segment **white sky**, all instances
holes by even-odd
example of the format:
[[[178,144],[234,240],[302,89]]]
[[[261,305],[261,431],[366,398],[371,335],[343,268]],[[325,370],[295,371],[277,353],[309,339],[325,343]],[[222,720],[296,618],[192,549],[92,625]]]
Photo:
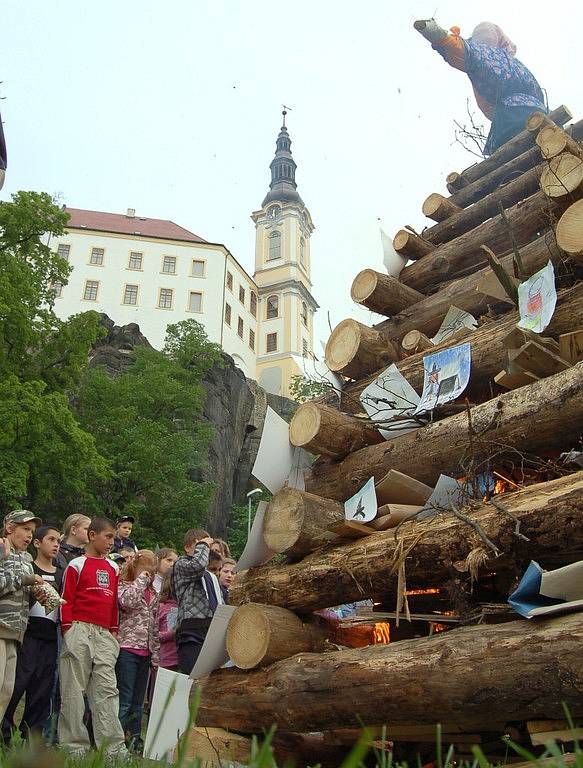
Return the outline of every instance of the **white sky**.
[[[263,0],[101,0],[92,4],[61,0],[6,0],[2,3],[3,57],[0,73],[1,106],[10,162],[1,200],[20,188],[49,191],[70,206],[121,213],[132,206],[140,215],[170,219],[213,242],[223,242],[251,274],[254,266],[254,226],[249,216],[266,194],[282,102],[293,107],[288,119],[299,189],[317,227],[312,237],[313,291],[321,307],[316,324],[316,340],[328,336],[327,311],[333,326],[349,315],[370,323],[375,318],[353,305],[348,294],[353,277],[363,267],[383,268],[378,223],[392,236],[402,225],[424,226],[421,204],[430,191],[445,192],[444,175],[472,164],[473,158],[453,142],[453,118],[464,119],[471,89],[466,76],[449,68],[412,27],[414,19],[434,16],[446,28],[457,23],[468,37],[477,21],[496,21],[518,46],[518,54],[548,92],[551,107],[567,103],[576,119],[583,117],[583,100],[578,53],[583,22],[583,2],[558,0],[552,4],[491,0],[487,3],[443,1],[390,2],[386,0],[296,0],[286,3]]]

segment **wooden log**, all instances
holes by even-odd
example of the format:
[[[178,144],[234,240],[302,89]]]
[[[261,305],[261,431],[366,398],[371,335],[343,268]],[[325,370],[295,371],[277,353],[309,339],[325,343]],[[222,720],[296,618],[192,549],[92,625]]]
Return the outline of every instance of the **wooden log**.
[[[563,720],[531,720],[526,723],[527,729],[531,739],[531,743],[536,746],[541,746],[551,741],[558,742],[571,742],[575,740],[581,740],[583,737],[583,727],[577,727],[572,728],[567,721]]]
[[[291,421],[289,434],[292,445],[303,448],[314,454],[324,455],[336,459],[340,459],[352,452],[366,446],[382,442],[384,438],[370,422],[357,419],[342,413],[336,409],[316,402],[307,402],[299,406]]]
[[[542,128],[536,136],[536,143],[539,147],[542,155],[547,160],[552,158],[565,151],[569,152],[576,156],[583,157],[583,147],[564,130],[558,126],[550,125]]]
[[[321,545],[330,537],[325,535],[329,525],[344,519],[344,508],[340,503],[291,488],[283,488],[273,497],[265,512],[263,534],[265,542],[270,549],[277,553],[285,553],[292,558],[299,558]]]
[[[575,192],[583,183],[583,159],[568,152],[563,152],[550,160],[541,174],[540,183],[541,188],[546,195],[551,198],[562,198]]]
[[[201,681],[202,692],[197,721],[201,725],[223,724],[244,732],[258,732],[267,721],[290,730],[321,731],[340,725],[346,727],[387,722],[433,723],[438,712],[440,719],[470,727],[487,721],[494,711],[497,719],[517,721],[544,716],[560,718],[565,704],[576,718],[583,710],[583,614],[575,614],[537,622],[515,621],[498,625],[462,627],[430,637],[405,640],[393,644],[321,654],[301,654],[265,669],[245,674],[236,670],[221,670]]]
[[[525,125],[526,130],[532,133],[538,133],[542,127],[554,124],[547,114],[539,111],[530,114],[527,119]]]
[[[472,369],[468,392],[482,390],[505,366],[505,351],[509,344],[507,337],[515,328],[520,316],[516,310],[512,310],[495,321],[479,327],[471,334]],[[550,324],[544,332],[550,336],[557,336],[583,326],[583,283],[579,283],[572,287],[559,292],[556,308]],[[423,362],[423,353],[418,353],[396,363],[398,370],[418,392],[422,391],[424,375]],[[382,369],[346,387],[344,392],[341,406],[344,411],[357,413],[360,409],[359,396],[372,380],[378,376]],[[434,346],[434,352],[456,345],[450,339],[441,344]],[[546,337],[539,336],[538,343]]]
[[[531,132],[525,129],[500,147],[488,158],[471,166],[458,174],[453,183],[460,189],[482,177],[521,154],[532,146],[535,138]],[[562,104],[561,106],[549,113],[548,118],[558,125],[565,125],[572,117],[572,113]],[[447,178],[449,183],[451,173]]]
[[[436,222],[440,222],[461,211],[461,207],[452,202],[451,200],[437,193],[431,193],[426,199],[423,204],[422,209],[423,214]]]
[[[366,525],[356,521],[343,520],[332,524],[327,529],[340,538],[352,539],[363,538],[367,536],[372,535],[373,531]]]
[[[406,474],[393,469],[391,469],[375,484],[375,489],[377,500],[377,504],[382,507],[388,504],[411,505],[419,505],[423,506],[430,496],[433,490],[433,488]]]
[[[405,284],[421,292],[427,292],[439,282],[456,277],[459,273],[469,269],[474,272],[486,265],[487,261],[481,249],[481,245],[486,245],[498,254],[506,253],[512,248],[511,232],[518,247],[525,245],[539,229],[548,227],[550,216],[563,210],[565,204],[561,201],[547,198],[542,189],[526,199],[516,204],[505,212],[505,217],[498,215],[484,222],[475,228],[439,246],[431,253],[403,269],[399,279]]]
[[[436,345],[424,334],[418,330],[410,330],[403,338],[401,344],[403,348],[407,353],[412,354],[418,352],[422,352],[432,348]]]
[[[527,397],[523,389],[507,392],[470,409],[473,429],[480,438],[473,441],[473,462],[485,461],[493,450],[493,444],[500,446],[499,460],[504,455],[510,455],[515,448],[535,455],[537,451],[568,450],[580,437],[583,408],[583,366],[579,364],[563,372],[529,385]],[[456,475],[464,474],[462,463],[470,450],[467,413],[462,412],[378,445],[362,449],[336,464],[314,465],[306,480],[307,491],[331,499],[344,500],[353,495],[373,475],[377,481],[391,468],[406,472],[425,483],[434,485],[441,473]],[[412,464],[414,456],[421,458]]]
[[[423,299],[424,295],[403,285],[400,281],[389,275],[380,273],[371,269],[364,269],[356,276],[351,286],[351,297],[355,302],[364,306],[373,311],[386,316],[391,316],[416,303]]]
[[[578,200],[567,208],[561,217],[556,228],[556,234],[557,244],[567,253],[579,261],[583,261],[583,200]]]
[[[386,504],[379,508],[377,513],[377,517],[367,524],[371,528],[377,531],[388,530],[395,527],[404,521],[416,516],[422,510],[422,506],[399,504]]]
[[[393,531],[380,532],[361,540],[327,549],[324,558],[318,551],[298,563],[287,565],[267,565],[238,573],[230,591],[231,603],[239,604],[249,600],[283,606],[293,610],[307,612],[350,601],[381,596],[389,600],[396,596],[398,579],[394,566],[400,551],[407,552],[414,545],[405,562],[408,587],[440,587],[453,576],[462,578],[454,563],[463,562],[472,550],[485,545],[475,530],[452,515],[426,521],[405,523],[396,539]],[[558,479],[530,486],[520,491],[500,495],[495,498],[511,515],[505,514],[491,503],[482,503],[470,512],[471,518],[479,524],[487,537],[497,546],[500,554],[496,557],[491,553],[477,575],[495,570],[500,582],[508,583],[521,574],[532,558],[547,570],[581,560],[583,550],[583,470]],[[516,519],[520,520],[520,532],[531,540],[525,541],[514,535]]]
[[[447,242],[473,229],[498,213],[500,204],[507,208],[530,196],[539,188],[540,176],[546,165],[539,162],[539,164],[483,197],[468,208],[463,209],[423,231],[423,238],[437,245]]]
[[[309,651],[315,649],[314,636],[309,625],[305,623],[293,612],[281,607],[255,603],[246,603],[235,610],[229,622],[226,639],[226,646],[229,657],[236,667],[245,670],[267,665],[279,660],[292,656],[303,651]]]
[[[423,238],[405,229],[402,229],[398,231],[393,240],[393,246],[396,252],[406,256],[410,259],[415,260],[425,255],[434,250],[434,246],[430,243],[426,242]]]
[[[446,177],[446,185],[448,190],[452,195],[456,192],[460,190],[470,182],[464,181],[464,180],[460,172],[454,171],[449,173]]]
[[[398,349],[383,333],[368,327],[352,319],[346,319],[337,326],[329,337],[325,351],[325,360],[328,367],[331,371],[341,373],[348,377],[357,379],[377,368],[379,362],[388,364],[399,359]]]
[[[558,339],[560,356],[564,359],[568,361],[573,365],[583,360],[583,328],[573,331],[569,333],[561,334]]]
[[[445,284],[435,293],[425,298],[391,318],[378,324],[376,328],[386,334],[392,341],[399,342],[408,331],[416,329],[430,337],[437,332],[450,306],[454,305],[472,314],[477,317],[488,309],[489,299],[478,293],[477,287],[484,277],[491,275],[490,266],[484,268],[470,275]],[[549,231],[533,242],[521,248],[521,256],[526,272],[530,276],[543,267],[550,259],[557,263],[565,258],[564,253],[557,247],[553,231]],[[512,275],[513,254],[500,257],[501,264]]]

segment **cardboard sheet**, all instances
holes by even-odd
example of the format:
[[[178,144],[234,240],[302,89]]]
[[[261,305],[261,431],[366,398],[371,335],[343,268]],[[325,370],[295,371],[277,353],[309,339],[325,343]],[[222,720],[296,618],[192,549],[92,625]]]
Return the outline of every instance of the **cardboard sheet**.
[[[215,612],[198,658],[190,674],[190,678],[195,679],[206,675],[226,664],[229,659],[226,649],[226,635],[229,622],[236,606],[222,604],[218,606]]]
[[[154,692],[152,699],[144,750],[144,758],[151,760],[165,762],[172,762],[174,751],[180,737],[186,730],[189,720],[189,697],[193,681],[189,676],[160,667],[157,671]]]

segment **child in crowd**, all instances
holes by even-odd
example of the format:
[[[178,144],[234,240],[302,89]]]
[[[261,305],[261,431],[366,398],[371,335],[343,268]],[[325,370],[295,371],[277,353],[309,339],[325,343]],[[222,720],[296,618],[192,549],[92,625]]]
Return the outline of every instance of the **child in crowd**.
[[[114,544],[112,552],[120,552],[124,548],[129,548],[135,553],[138,549],[134,541],[130,538],[135,520],[134,516],[126,515],[119,518],[116,523]]]
[[[42,583],[42,579],[33,572],[32,559],[26,550],[32,540],[36,528],[41,525],[41,520],[28,510],[16,510],[8,514],[4,519],[3,538],[0,538],[0,721],[2,721],[13,694],[17,662],[17,647],[23,640],[28,621],[30,589],[35,583]]]
[[[66,602],[61,609],[63,644],[60,662],[60,674],[62,706],[58,725],[59,743],[73,752],[82,752],[90,748],[89,734],[83,722],[84,708],[83,692],[87,694],[92,716],[93,729],[96,746],[107,745],[107,753],[125,756],[124,734],[119,721],[119,701],[114,672],[120,646],[116,638],[118,630],[118,567],[106,557],[113,545],[115,527],[109,519],[97,518],[91,521],[88,532],[88,542],[85,555],[71,561],[64,574],[63,598]]]
[[[177,642],[179,669],[183,674],[190,674],[199,654],[210,625],[216,607],[224,602],[215,576],[206,570],[208,564],[210,548],[213,541],[207,532],[201,529],[191,529],[185,534],[184,547],[186,555],[179,557],[172,569],[172,592],[178,603],[177,626]]]
[[[219,554],[223,560],[227,558],[231,558],[231,554],[229,546],[226,541],[225,541],[216,537],[211,545],[211,549]]]
[[[157,567],[155,577],[154,575],[153,587],[156,592],[160,593],[161,586],[164,575],[170,571],[178,557],[176,550],[166,547],[159,550],[157,554]]]
[[[149,678],[150,664],[158,667],[159,659],[158,614],[158,598],[152,586],[153,577],[157,564],[157,556],[151,550],[139,550],[134,560],[126,563],[122,569],[118,590],[118,599],[120,610],[120,628],[119,635],[120,651],[116,667],[120,703],[119,718],[125,733],[129,736],[129,745],[132,752],[140,753],[143,749],[141,734],[144,701]]]
[[[221,555],[217,552],[211,548],[209,554],[209,559],[207,567],[208,571],[218,577],[219,572],[221,567],[223,563],[223,559]]]
[[[159,610],[158,615],[160,650],[160,659],[159,666],[174,671],[178,671],[178,659],[176,641],[176,632],[178,608],[176,599],[172,596],[171,583],[171,569],[163,575],[161,585],[159,596]]]
[[[137,551],[130,546],[125,545],[120,548],[119,553],[123,559],[121,566],[125,563],[133,562],[136,557]]]
[[[47,615],[43,606],[37,601],[32,606],[29,613],[28,624],[18,656],[14,691],[6,712],[2,728],[4,737],[7,741],[15,727],[14,722],[15,711],[22,697],[26,695],[25,707],[20,725],[21,732],[24,738],[29,731],[41,732],[50,713],[52,695],[58,655],[57,626],[59,611],[58,607]],[[33,540],[33,545],[37,553],[32,566],[35,574],[51,585],[60,593],[62,586],[63,569],[52,563],[59,552],[60,532],[55,526],[45,525],[36,529]]]
[[[79,513],[75,513],[67,517],[63,526],[63,533],[56,562],[63,571],[71,560],[84,554],[86,546],[88,542],[88,529],[91,521],[89,517]]]
[[[228,603],[229,590],[235,578],[235,573],[236,561],[231,558],[226,558],[223,562],[218,577],[222,595],[225,603]]]

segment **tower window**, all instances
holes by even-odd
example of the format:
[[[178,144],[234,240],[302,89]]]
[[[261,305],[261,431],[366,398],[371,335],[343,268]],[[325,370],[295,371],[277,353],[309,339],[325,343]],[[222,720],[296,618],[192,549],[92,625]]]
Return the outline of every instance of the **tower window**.
[[[268,333],[266,337],[266,352],[268,353],[277,351],[277,332],[273,333]]]
[[[243,338],[244,332],[244,322],[243,320],[240,316],[238,319],[238,327],[237,332],[240,338]]]
[[[304,237],[300,237],[300,262],[303,266],[305,263],[305,241]]]
[[[250,291],[250,312],[255,319],[257,316],[257,295],[254,291]]]
[[[269,245],[268,260],[273,260],[281,258],[281,236],[279,232],[272,232],[269,236]]]
[[[279,316],[278,310],[279,304],[279,300],[278,296],[269,296],[267,300],[267,313],[266,315],[267,319],[273,319]]]
[[[307,328],[308,325],[308,313],[307,306],[305,302],[302,302],[301,315],[301,319],[303,323]]]
[[[303,339],[303,346],[302,353],[304,357],[308,357],[309,355],[309,350],[308,341],[305,339]]]

